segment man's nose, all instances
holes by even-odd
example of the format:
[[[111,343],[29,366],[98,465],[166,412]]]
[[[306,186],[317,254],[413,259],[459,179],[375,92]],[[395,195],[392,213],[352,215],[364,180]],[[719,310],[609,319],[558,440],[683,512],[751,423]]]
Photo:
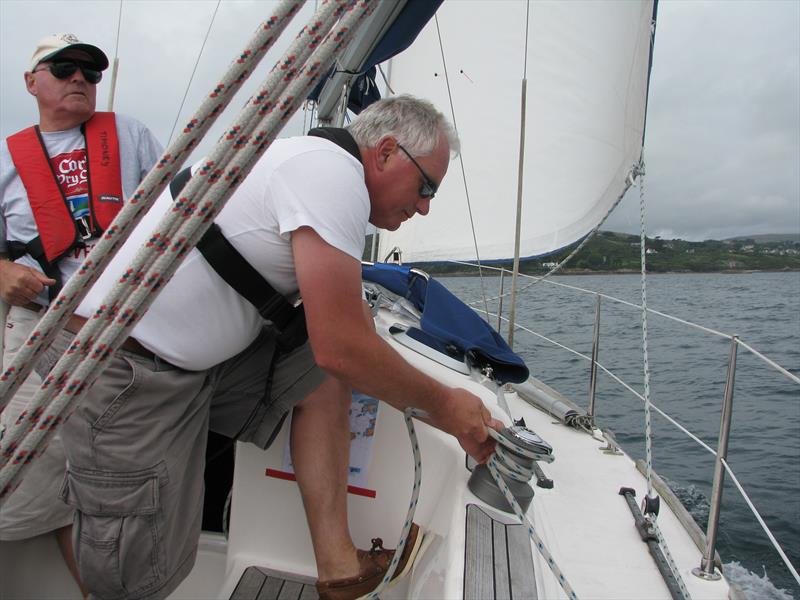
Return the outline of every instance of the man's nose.
[[[85,78],[83,72],[79,67],[69,78],[70,82],[79,81],[81,81],[87,84],[89,83],[87,82]]]
[[[429,213],[431,198],[423,198],[418,201],[416,205],[416,212],[424,216]]]

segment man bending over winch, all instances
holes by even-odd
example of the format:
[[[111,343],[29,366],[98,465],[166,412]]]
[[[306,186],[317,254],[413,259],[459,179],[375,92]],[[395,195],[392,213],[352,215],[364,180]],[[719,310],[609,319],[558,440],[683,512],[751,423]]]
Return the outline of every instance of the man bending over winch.
[[[363,303],[360,260],[368,222],[393,231],[417,213],[425,215],[459,143],[452,128],[430,103],[407,95],[379,101],[365,110],[345,129],[316,129],[311,135],[275,140],[215,220],[226,240],[289,303],[301,296],[307,335],[289,321],[279,339],[254,306],[221,278],[198,250],[192,251],[131,334],[138,351],[119,351],[62,429],[70,465],[63,498],[79,512],[77,539],[83,580],[97,597],[164,598],[192,570],[201,525],[204,453],[207,429],[265,448],[273,440],[286,414],[293,410],[291,440],[292,460],[309,524],[318,571],[320,598],[340,600],[359,597],[378,586],[393,556],[393,550],[357,551],[348,532],[346,488],[349,462],[351,389],[357,389],[402,410],[412,406],[429,413],[429,423],[452,435],[473,458],[484,463],[495,448],[486,427],[499,427],[479,398],[462,389],[448,388],[410,366],[376,333]],[[165,192],[77,311],[85,317],[94,315],[123,267],[172,201]],[[46,371],[71,340],[70,333],[62,333],[39,366]],[[413,526],[397,572],[401,572],[417,547],[418,529]],[[75,332],[85,319],[75,316],[67,328]]]

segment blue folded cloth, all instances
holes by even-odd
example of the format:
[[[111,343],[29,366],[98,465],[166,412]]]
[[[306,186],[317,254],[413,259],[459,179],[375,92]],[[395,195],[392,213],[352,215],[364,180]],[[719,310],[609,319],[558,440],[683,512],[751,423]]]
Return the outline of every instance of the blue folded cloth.
[[[420,326],[422,330],[448,344],[454,344],[463,351],[471,362],[479,366],[490,366],[496,380],[502,383],[522,383],[528,379],[529,371],[522,358],[512,350],[501,336],[469,307],[433,278],[426,278],[411,271],[410,267],[388,264],[362,265],[362,279],[379,284],[392,292],[409,300],[422,314]]]

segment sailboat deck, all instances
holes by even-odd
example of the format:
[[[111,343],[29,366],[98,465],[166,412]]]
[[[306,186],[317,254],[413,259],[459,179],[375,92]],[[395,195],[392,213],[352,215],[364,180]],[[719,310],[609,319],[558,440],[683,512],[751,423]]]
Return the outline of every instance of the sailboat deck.
[[[259,567],[251,566],[244,571],[229,600],[318,600],[318,596],[313,579],[294,575],[287,575]]]

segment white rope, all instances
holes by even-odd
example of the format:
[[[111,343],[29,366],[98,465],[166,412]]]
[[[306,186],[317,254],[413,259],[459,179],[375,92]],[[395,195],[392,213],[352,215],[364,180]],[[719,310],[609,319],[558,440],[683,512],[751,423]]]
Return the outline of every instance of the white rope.
[[[421,454],[419,448],[418,440],[413,422],[412,417],[428,417],[426,412],[407,407],[404,412],[404,419],[407,429],[412,449],[414,461],[414,481],[411,498],[400,537],[390,564],[383,578],[379,584],[372,592],[360,597],[360,600],[375,600],[391,580],[396,570],[403,552],[413,521],[420,493],[422,472],[421,465]]]
[[[91,351],[95,338],[80,335],[74,342],[70,353],[61,358],[57,366],[62,368],[53,372],[44,382],[41,389],[46,390],[44,394],[40,391],[29,404],[28,412],[34,419],[40,415],[56,392],[56,388],[64,387],[67,380],[78,381],[80,388],[84,386],[81,379],[84,373],[73,372],[70,376],[71,369],[83,358],[85,353],[77,351],[85,348],[86,352]],[[274,16],[263,24],[246,49],[237,60],[243,65],[250,65],[249,57],[258,52],[262,55],[278,36],[274,29],[278,23],[283,22],[282,30],[288,22],[287,17],[291,16],[300,8],[296,2],[283,6],[283,18]],[[86,331],[92,335],[99,335],[101,328],[109,321],[115,321],[118,312],[121,320],[117,325],[117,331],[125,324],[133,325],[132,319],[138,318],[136,311],[125,307],[112,295],[118,290],[114,289],[102,307],[105,314],[95,315],[105,317],[92,319]],[[71,289],[81,286],[80,277],[85,274],[87,264],[92,264],[93,255],[99,251],[96,247],[73,278],[68,282],[67,287],[48,312],[38,326],[45,327],[50,313],[62,309],[59,318],[63,318],[71,312],[72,306],[65,302],[64,298],[72,298]],[[14,448],[19,444],[21,436],[25,435],[26,429],[37,424],[19,423],[3,448],[2,460],[9,460],[9,449]],[[238,84],[242,83],[251,70],[246,67],[235,68],[226,75],[226,83],[218,84],[210,96],[213,97],[229,86],[231,78],[239,79]],[[136,275],[128,279],[129,291],[134,290],[140,284],[140,278],[148,276],[143,264],[140,260],[135,269],[128,272]],[[103,360],[103,353],[109,353],[110,341],[107,337],[99,340],[93,347],[101,352],[100,356],[94,356],[94,360]],[[143,288],[146,292],[164,282],[162,277],[149,275],[150,279],[145,281]],[[114,222],[122,221],[121,226],[129,225],[129,221],[125,220],[128,204]],[[61,418],[60,411],[49,422],[59,423]],[[150,248],[150,255],[157,254],[158,248]],[[146,187],[147,180],[152,176],[152,172],[145,180],[141,187]],[[167,162],[163,159],[170,154],[169,148],[160,162]],[[98,247],[107,238],[107,234],[98,244]],[[212,110],[212,117],[217,110],[216,105]],[[169,240],[168,235],[157,238]],[[141,258],[142,250],[137,254],[137,259]],[[18,361],[23,353],[21,350],[17,357]],[[191,142],[193,146],[197,138],[192,138]],[[164,185],[172,178],[165,178]],[[202,107],[199,113],[205,113]],[[30,338],[35,339],[36,332]],[[179,215],[173,211],[172,216]],[[162,223],[169,217],[164,217]],[[33,352],[33,343],[30,348]],[[53,334],[58,330],[54,328]],[[0,485],[0,491],[4,487]]]
[[[50,344],[58,331],[62,328],[74,309],[122,244],[127,236],[181,167],[185,159],[221,113],[258,63],[302,5],[303,0],[284,0],[272,17],[263,23],[244,49],[236,58],[221,82],[217,84],[174,142],[166,149],[159,160],[134,193],[126,202],[112,224],[99,240],[80,268],[67,283],[17,354],[14,361],[0,374],[0,409],[3,408],[30,371],[40,352]]]
[[[526,527],[529,536],[564,591],[570,599],[577,600],[578,596],[542,540],[536,532],[533,523],[522,510],[500,473],[502,469],[518,482],[523,480],[511,471],[513,470],[504,467],[502,463],[508,463],[503,458],[509,455],[502,451],[502,445],[511,448],[514,452],[530,458],[543,459],[542,454],[534,453],[518,445],[489,427],[489,434],[497,443],[497,448],[488,461],[487,466],[496,484],[501,491],[522,525]]]
[[[645,219],[644,182],[644,164],[642,161],[637,174],[639,181],[640,216],[640,251],[641,273],[641,305],[644,394],[646,468],[647,498],[653,497],[652,473],[652,440],[649,357],[648,349],[647,308],[646,279],[646,242]],[[660,548],[684,598],[691,598],[680,571],[656,522],[656,514],[645,513],[645,517],[653,526]]]
[[[641,276],[641,311],[644,390],[645,441],[647,492],[648,497],[653,496],[652,479],[652,430],[651,425],[650,402],[648,339],[647,320],[646,275],[646,248],[645,215],[643,177],[640,177],[639,195],[640,199],[640,254]],[[645,174],[642,168],[641,175]]]
[[[488,461],[487,465],[496,483],[513,509],[521,524],[526,526],[529,535],[568,597],[573,600],[577,600],[577,596],[541,539],[536,532],[532,523],[521,509],[500,474],[500,470],[517,481],[529,481],[534,471],[516,462],[505,449],[510,450],[529,459],[552,461],[552,456],[530,451],[489,428],[489,435],[497,442],[496,449]],[[418,409],[408,408],[403,412],[413,452],[415,469],[411,500],[399,541],[393,558],[387,571],[378,587],[368,594],[361,597],[362,600],[374,600],[391,580],[403,551],[411,526],[418,501],[421,485],[421,456],[417,437],[412,418],[428,418],[429,414]]]
[[[304,57],[313,50],[313,54],[301,69],[295,55],[290,55],[277,65],[269,77],[288,85],[280,101],[273,100],[274,96],[257,94],[251,100],[242,115],[256,114],[263,119],[251,136],[244,137],[241,132],[247,130],[246,123],[239,121],[216,147],[210,159],[205,162],[175,204],[172,215],[163,220],[150,242],[137,256],[135,264],[143,265],[141,269],[131,268],[106,298],[101,309],[84,327],[43,384],[37,398],[56,395],[43,418],[44,423],[60,423],[63,415],[68,415],[85,390],[106,366],[105,360],[123,340],[169,278],[187,252],[199,239],[225,201],[318,79],[333,62],[334,53],[344,46],[374,6],[374,2],[362,1],[355,7],[344,1],[323,3],[320,12],[330,13],[326,28],[320,27],[321,23],[313,20],[296,41],[302,46],[297,54]],[[0,490],[7,493],[39,446],[49,438],[54,426],[43,431],[41,426],[29,432],[14,454],[14,460],[0,472]],[[197,187],[207,189],[200,199],[189,201]],[[319,40],[336,20],[340,21],[319,46]],[[219,157],[233,157],[226,165]],[[149,269],[147,264],[152,256],[156,257]]]

